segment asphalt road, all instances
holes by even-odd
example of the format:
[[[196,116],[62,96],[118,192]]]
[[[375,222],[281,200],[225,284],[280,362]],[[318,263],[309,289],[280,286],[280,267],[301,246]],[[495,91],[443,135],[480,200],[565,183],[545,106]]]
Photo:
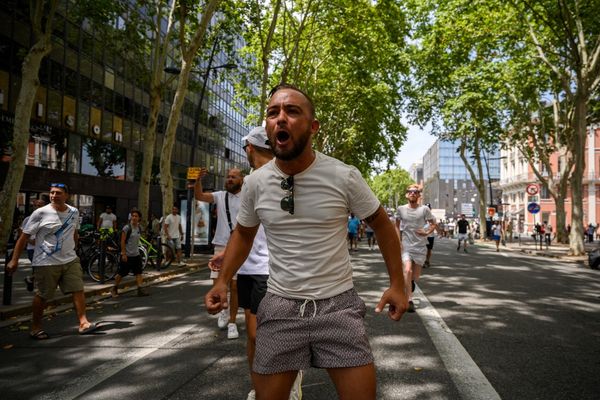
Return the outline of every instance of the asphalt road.
[[[469,254],[457,254],[453,241],[437,240],[432,267],[426,270],[419,286],[423,292],[417,313],[405,315],[399,323],[372,312],[388,281],[386,270],[379,253],[362,248],[353,256],[355,284],[368,307],[366,323],[376,360],[379,399],[486,399],[496,393],[503,399],[597,399],[600,392],[600,286],[598,273],[556,260],[529,257],[516,253],[496,253],[485,247],[472,248]],[[149,288],[153,296],[138,299],[130,294],[92,304],[88,308],[89,319],[101,322],[101,330],[90,336],[77,336],[74,312],[61,313],[43,323],[52,338],[42,343],[27,338],[27,326],[0,329],[0,397],[10,399],[244,399],[250,387],[245,351],[243,316],[239,316],[240,339],[227,341],[225,331],[217,330],[216,319],[205,312],[201,299],[210,286],[207,271],[199,271]],[[303,388],[304,400],[336,399],[335,390],[324,370],[306,370]]]

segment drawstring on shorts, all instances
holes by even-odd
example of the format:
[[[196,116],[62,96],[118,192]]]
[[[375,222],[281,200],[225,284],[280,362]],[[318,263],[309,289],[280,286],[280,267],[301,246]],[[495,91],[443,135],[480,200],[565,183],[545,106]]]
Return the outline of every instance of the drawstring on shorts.
[[[317,312],[317,304],[315,300],[310,299],[306,299],[300,307],[299,315],[300,317],[304,317],[304,314],[306,306],[310,302],[312,302],[314,309],[312,317],[315,317]]]

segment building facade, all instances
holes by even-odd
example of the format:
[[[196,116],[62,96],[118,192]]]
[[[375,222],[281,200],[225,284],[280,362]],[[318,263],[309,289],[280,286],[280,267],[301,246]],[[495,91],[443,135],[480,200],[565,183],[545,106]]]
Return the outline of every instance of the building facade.
[[[125,218],[129,209],[137,204],[138,186],[142,162],[143,139],[149,117],[150,99],[148,87],[140,77],[139,66],[126,62],[113,51],[110,44],[103,42],[97,33],[71,19],[73,1],[62,0],[54,22],[52,53],[43,60],[39,74],[40,82],[31,116],[31,125],[25,173],[17,203],[20,214],[28,214],[30,201],[44,195],[50,182],[69,183],[72,193],[71,201],[93,222],[108,203],[114,207],[119,218]],[[233,84],[226,79],[216,79],[210,75],[202,107],[194,166],[207,166],[212,173],[206,181],[206,187],[222,188],[227,169],[234,167],[248,168],[241,139],[250,128],[245,124],[249,109],[235,100]],[[21,74],[22,61],[32,42],[28,2],[6,1],[0,6],[0,100],[0,185],[4,180],[10,158],[10,143]],[[172,156],[172,172],[177,196],[186,191],[186,172],[189,165],[195,115],[200,95],[190,89],[184,103]],[[176,82],[167,90],[160,108],[151,192],[151,211],[161,214],[161,194],[157,184],[158,164]],[[231,63],[224,53],[217,53],[212,65]],[[176,65],[171,55],[166,64]],[[150,64],[148,60],[140,60],[141,65]]]
[[[416,183],[420,185],[423,185],[423,164],[421,163],[413,163],[410,167],[408,172],[412,180]]]
[[[502,151],[503,158],[502,162],[500,186],[505,206],[506,218],[512,221],[516,233],[527,234],[532,233],[536,223],[548,222],[556,228],[556,208],[554,200],[543,186],[534,173],[526,158],[521,155],[517,148],[510,147]],[[594,125],[588,128],[586,143],[585,158],[586,166],[583,179],[583,221],[586,226],[591,223],[597,226],[600,221],[600,126]],[[551,174],[556,177],[560,170],[558,154],[551,154],[550,161],[553,171],[544,171],[540,168],[542,175]],[[571,211],[572,204],[569,190],[565,200],[566,224],[571,224]],[[540,210],[537,214],[531,213],[528,209],[529,203],[538,203]],[[538,189],[538,194],[531,195],[526,192],[528,185],[536,185]]]
[[[479,213],[479,193],[473,181],[458,152],[459,143],[455,141],[446,141],[438,139],[427,151],[423,158],[423,178],[424,182],[423,197],[423,202],[431,204],[432,209],[445,209],[446,219],[454,218],[462,213],[469,217],[477,217]],[[483,157],[485,183],[490,190],[486,192],[486,204],[496,204],[499,194],[496,188],[492,189],[489,185],[500,178],[500,161],[499,152],[491,152]],[[471,154],[467,152],[467,158],[471,160]],[[493,190],[491,201],[489,194]]]

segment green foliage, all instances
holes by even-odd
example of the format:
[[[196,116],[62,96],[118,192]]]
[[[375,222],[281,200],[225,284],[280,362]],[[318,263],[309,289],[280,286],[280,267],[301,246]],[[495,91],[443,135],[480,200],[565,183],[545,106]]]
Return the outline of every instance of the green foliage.
[[[407,202],[404,194],[408,186],[414,183],[408,172],[402,169],[392,169],[384,172],[369,179],[369,185],[380,201],[382,205],[392,208]]]
[[[395,1],[305,0],[304,1],[283,1],[283,8],[277,22],[272,51],[269,55],[269,73],[267,89],[282,81],[296,85],[309,93],[314,100],[321,129],[314,139],[315,149],[354,165],[367,175],[376,163],[386,162],[393,166],[395,157],[406,136],[406,129],[400,121],[403,106],[401,77],[408,72],[404,38],[408,30],[402,8]],[[243,55],[249,66],[248,72],[242,82],[260,83],[262,76],[262,50],[273,15],[273,10],[256,2],[247,5],[246,23],[248,27],[244,34],[247,45]],[[256,100],[257,110],[262,95],[246,91],[245,98]]]

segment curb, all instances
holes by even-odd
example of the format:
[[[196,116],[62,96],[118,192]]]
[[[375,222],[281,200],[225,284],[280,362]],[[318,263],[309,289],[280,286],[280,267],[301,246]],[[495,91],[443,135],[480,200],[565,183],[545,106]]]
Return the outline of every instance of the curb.
[[[503,249],[508,251],[515,252],[537,256],[562,260],[566,262],[580,264],[585,267],[588,267],[587,256],[570,256],[567,254],[556,254],[548,253],[543,251],[536,250],[532,250],[520,248],[514,248],[507,246],[503,247]],[[476,244],[491,248],[495,246],[487,242],[481,242]]]
[[[207,262],[189,264],[185,266],[174,268],[159,274],[146,276],[143,278],[143,282],[149,285],[157,284],[207,268]],[[16,306],[12,309],[0,312],[0,328],[6,327],[31,320],[32,305]],[[71,295],[63,295],[48,302],[44,314],[44,318],[48,315],[53,314],[74,308]],[[107,298],[111,298],[110,289],[114,286],[111,284],[105,284],[104,286],[91,289],[84,288],[84,292],[86,300],[86,305]],[[135,289],[135,281],[129,280],[118,285],[120,289],[125,289],[120,293],[127,293]]]

